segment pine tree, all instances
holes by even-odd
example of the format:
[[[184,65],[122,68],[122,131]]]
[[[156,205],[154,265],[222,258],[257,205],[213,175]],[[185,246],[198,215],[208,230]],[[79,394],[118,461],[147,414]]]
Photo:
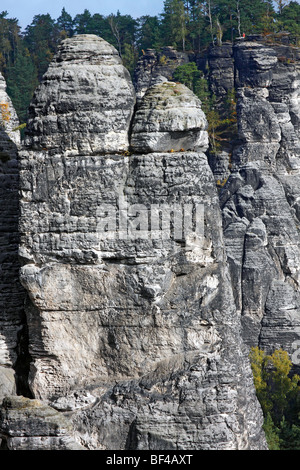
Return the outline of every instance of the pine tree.
[[[78,34],[92,34],[92,15],[86,8],[82,14],[77,14],[74,19],[74,23],[73,21],[75,32]]]
[[[57,19],[56,23],[60,32],[60,36],[63,38],[68,37],[72,37],[74,33],[74,23],[71,15],[67,13],[64,7],[63,8],[61,14]]]
[[[32,57],[38,72],[38,78],[40,81],[47,68],[57,48],[60,39],[58,27],[56,23],[49,14],[44,15],[35,15],[32,22],[25,30],[24,41]]]
[[[159,20],[157,16],[151,16],[148,15],[140,17],[138,20],[137,39],[138,47],[140,51],[145,50],[149,48],[153,48],[159,50],[162,45],[161,28]]]
[[[18,115],[21,124],[26,123],[27,117],[27,111],[35,89],[38,84],[37,70],[29,53],[28,49],[23,48],[19,50],[14,64],[9,66],[6,73],[7,89],[8,94],[12,100],[15,109]]]
[[[300,43],[300,4],[294,1],[293,1],[283,8],[278,22],[280,22],[280,29],[291,32],[293,42],[298,46]]]

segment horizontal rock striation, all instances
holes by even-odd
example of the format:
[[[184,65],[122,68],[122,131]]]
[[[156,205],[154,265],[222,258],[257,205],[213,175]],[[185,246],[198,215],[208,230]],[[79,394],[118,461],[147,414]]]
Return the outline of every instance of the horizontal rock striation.
[[[172,46],[162,47],[159,53],[153,49],[147,49],[139,59],[134,74],[133,81],[135,88],[137,101],[139,104],[149,87],[155,83],[159,77],[163,77],[169,81],[173,81],[173,74],[178,66],[189,63],[190,57],[188,53],[176,51]]]
[[[224,246],[219,200],[213,176],[204,153],[207,146],[206,121],[197,99],[184,87],[159,79],[139,101],[134,113],[135,99],[132,85],[113,48],[102,40],[93,36],[76,36],[63,42],[33,99],[25,151],[20,152],[20,256],[22,263],[20,278],[27,294],[25,306],[28,334],[28,385],[34,398],[54,410],[53,419],[67,411],[73,426],[65,434],[88,449],[266,449],[266,444],[262,428],[263,417],[256,399],[247,351],[240,335],[240,318],[236,311]],[[35,413],[20,429],[27,429],[26,439],[13,431],[23,417],[16,402],[10,406],[6,400],[2,406],[1,435],[9,448],[23,448],[51,446],[51,429],[41,426],[42,414]],[[58,426],[54,446],[58,445],[61,434]]]
[[[0,414],[0,431],[2,436],[6,438],[2,441],[1,450],[85,450],[85,448],[76,442],[74,437],[72,436],[73,432],[72,423],[63,415],[52,408],[37,400],[33,400],[20,396],[4,397]]]
[[[132,125],[131,142],[131,148],[133,152],[141,153],[144,152],[155,152],[188,150],[205,151],[208,147],[207,120],[201,108],[201,101],[184,85],[165,80],[158,84],[151,86],[144,96],[134,116]]]
[[[237,105],[240,145],[236,146],[232,158],[233,172],[221,194],[221,203],[223,210],[224,233],[237,308],[241,311],[245,341],[250,345],[258,345],[265,350],[270,352],[281,347],[289,353],[296,367],[298,363],[296,352],[298,348],[300,319],[299,310],[299,216],[297,210],[299,193],[299,50],[290,46],[271,46],[263,43],[246,41],[235,45],[234,50],[238,102]]]
[[[135,94],[129,73],[124,66],[115,48],[97,36],[93,35],[79,35],[63,42],[44,76],[42,83],[37,89],[29,110],[29,117],[27,137],[25,142],[27,146],[40,150],[46,149],[53,154],[63,152],[69,155],[124,152],[128,149],[128,132],[135,102]]]

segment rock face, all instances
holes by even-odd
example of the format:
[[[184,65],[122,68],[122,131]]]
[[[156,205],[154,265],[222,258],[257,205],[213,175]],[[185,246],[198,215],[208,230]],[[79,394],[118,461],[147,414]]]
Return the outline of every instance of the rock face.
[[[299,282],[299,267],[300,251],[298,202],[299,198],[299,158],[300,154],[299,129],[299,49],[287,46],[270,46],[259,42],[245,41],[233,46],[236,68],[236,81],[238,101],[239,145],[235,148],[232,158],[233,171],[221,195],[221,203],[223,210],[224,233],[237,308],[241,311],[244,339],[250,345],[258,345],[266,351],[271,352],[281,347],[288,352],[295,366],[299,366],[298,354],[300,325]]]
[[[26,145],[40,150],[46,149],[53,153],[63,152],[67,155],[89,154],[122,152],[128,150],[128,132],[133,110],[135,98],[133,86],[128,72],[125,68],[115,48],[97,36],[91,35],[79,35],[64,41],[44,77],[41,85],[37,91],[29,109],[28,131]]]
[[[186,150],[206,150],[208,146],[207,123],[206,118],[201,108],[201,102],[186,86],[165,80],[161,83],[150,87],[146,93],[133,119],[131,139],[131,147],[133,152],[160,152],[168,150],[180,151],[181,149]]]
[[[0,158],[1,162],[6,161],[10,158],[15,158],[17,154],[17,149],[21,142],[19,129],[17,129],[19,125],[19,121],[15,110],[12,104],[11,100],[6,91],[6,85],[4,77],[0,73],[0,120],[1,124],[0,133]]]
[[[256,399],[247,351],[240,335],[240,318],[236,310],[224,246],[219,200],[213,176],[204,153],[207,147],[206,122],[198,101],[185,87],[178,87],[179,93],[172,94],[178,85],[164,82],[153,87],[143,97],[130,124],[135,102],[132,88],[113,48],[95,37],[78,36],[63,43],[34,98],[25,151],[20,152],[20,256],[22,263],[20,278],[27,293],[25,305],[28,349],[28,382],[33,398],[25,405],[33,408],[25,423],[19,400],[5,399],[2,406],[0,433],[6,447],[16,449],[45,447],[74,445],[73,439],[88,449],[217,449],[267,449],[262,426],[262,414]],[[55,435],[51,430],[60,413],[68,412],[69,423],[58,423]],[[133,154],[121,155],[120,148],[127,149],[127,141]],[[160,116],[163,121],[154,128],[154,137],[150,128]],[[114,144],[104,139],[110,135],[117,136]],[[158,117],[151,121],[150,96],[153,100],[152,114]],[[176,132],[183,150],[176,147]]]
[[[19,272],[20,266],[18,258],[19,234],[18,230],[19,210],[19,174],[17,158],[17,154],[20,142],[20,134],[17,128],[19,124],[18,119],[10,99],[7,94],[4,78],[0,74],[0,399],[7,394],[16,393],[15,369],[18,370],[18,386],[22,376],[22,365],[17,357],[21,358],[23,353],[24,313],[23,307],[25,294],[19,280]]]
[[[2,450],[86,450],[72,438],[73,431],[72,424],[66,417],[52,408],[37,400],[33,400],[19,396],[13,397],[6,397],[3,401],[0,413],[1,433],[7,436],[2,443]]]

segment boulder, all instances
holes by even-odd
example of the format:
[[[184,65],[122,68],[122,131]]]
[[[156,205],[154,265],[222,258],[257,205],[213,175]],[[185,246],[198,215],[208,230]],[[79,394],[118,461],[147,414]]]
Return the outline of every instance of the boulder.
[[[207,120],[201,108],[201,101],[185,86],[176,82],[163,81],[165,82],[150,87],[141,102],[134,116],[132,127],[131,140],[131,148],[133,152],[141,153],[146,152],[159,152],[187,150],[200,151],[205,151],[208,147]]]

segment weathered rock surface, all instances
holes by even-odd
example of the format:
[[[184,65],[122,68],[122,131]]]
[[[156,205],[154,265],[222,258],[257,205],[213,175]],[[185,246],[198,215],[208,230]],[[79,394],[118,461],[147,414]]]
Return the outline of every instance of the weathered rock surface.
[[[1,124],[0,129],[0,161],[6,161],[10,158],[16,157],[17,149],[21,142],[20,137],[20,133],[18,129],[19,121],[15,110],[12,104],[11,100],[6,91],[6,85],[4,77],[0,73],[0,120]]]
[[[93,35],[79,35],[63,42],[36,92],[29,110],[29,119],[26,145],[40,150],[46,149],[54,153],[64,152],[69,155],[107,153],[122,152],[128,150],[128,132],[135,102],[135,94],[129,73],[124,66],[115,48],[97,36]]]
[[[243,448],[260,446],[260,430],[257,435],[248,420],[258,412],[251,381],[249,365],[239,337],[239,319],[236,315],[225,265],[217,195],[205,155],[197,153],[155,154],[126,157],[81,157],[71,161],[61,156],[31,155],[29,162],[22,161],[22,183],[28,187],[45,188],[47,168],[55,168],[60,177],[54,177],[51,192],[43,195],[24,192],[22,223],[22,244],[33,257],[22,269],[22,281],[31,298],[27,306],[30,351],[32,359],[29,381],[35,397],[57,401],[57,397],[67,395],[74,389],[90,389],[100,401],[93,409],[76,414],[74,420],[90,448],[177,448]],[[117,208],[123,193],[133,211],[162,202],[166,204],[204,204],[206,221],[206,245],[185,246],[171,239],[99,240],[96,212],[98,200]],[[70,191],[76,196],[66,212],[65,200]],[[31,213],[40,213],[33,233],[32,220],[27,215]],[[28,163],[37,170],[32,174],[25,170]],[[75,202],[89,200],[88,209]],[[215,419],[204,418],[211,414],[213,406]],[[73,225],[74,231],[66,232],[65,227]],[[196,391],[200,384],[203,391],[199,396]],[[89,187],[83,184],[89,174]],[[86,427],[92,427],[93,431],[90,436]],[[211,403],[212,396],[216,397],[217,403]],[[109,385],[117,380],[117,386]],[[59,195],[54,202],[53,194]]]
[[[232,91],[235,87],[235,64],[233,54],[233,45],[230,43],[225,43],[220,46],[210,46],[207,57],[208,71],[209,69],[208,75],[210,88],[216,99],[216,106],[221,101],[225,99],[228,92]]]
[[[20,152],[20,188],[21,202],[20,233],[21,281],[27,293],[25,308],[28,332],[28,384],[34,397],[52,408],[50,423],[44,423],[33,402],[34,412],[25,423],[17,405],[3,404],[1,435],[11,448],[42,448],[43,436],[47,446],[67,446],[62,434],[89,449],[266,449],[262,427],[262,413],[256,399],[247,351],[240,335],[240,319],[235,306],[224,246],[219,200],[213,176],[203,150],[207,141],[204,117],[199,107],[177,110],[179,116],[184,116],[186,137],[201,123],[201,146],[193,152],[197,136],[182,152],[165,152],[158,144],[145,150],[146,139],[139,153],[128,156],[121,155],[110,145],[99,145],[109,125],[104,107],[93,133],[81,117],[87,103],[111,99],[111,108],[126,111],[126,126],[120,132],[129,142],[130,132],[129,123],[134,104],[132,89],[111,48],[95,37],[79,36],[64,42],[34,98],[26,151]],[[73,424],[71,429],[62,424],[52,440],[51,422],[67,411]],[[73,107],[72,95],[82,93],[78,108],[60,114],[58,96],[64,104],[67,95]],[[197,100],[185,89],[181,87],[181,96],[174,96],[174,103]],[[175,122],[167,119],[163,131],[172,136]],[[117,69],[125,91],[116,97]],[[159,99],[153,103],[153,114],[162,112]],[[19,430],[26,429],[26,439],[14,431],[17,425]],[[102,74],[105,61],[110,63],[108,75]],[[109,129],[114,128],[114,114],[112,110]],[[85,87],[78,86],[80,76]],[[145,121],[140,129],[148,129]]]
[[[6,437],[2,443],[2,449],[11,450],[84,450],[86,449],[75,441],[74,437],[72,437],[73,431],[72,423],[63,415],[38,400],[33,400],[19,396],[4,398],[0,411],[0,435]]]
[[[131,139],[131,148],[133,152],[143,153],[144,152],[158,152],[188,150],[205,151],[208,147],[207,120],[201,108],[201,101],[184,85],[165,80],[161,83],[150,87],[141,101],[133,119]]]
[[[295,365],[300,365],[297,354],[300,326],[299,281],[300,246],[298,205],[299,195],[299,159],[300,153],[299,130],[299,49],[286,46],[272,46],[256,42],[245,41],[235,45],[234,50],[237,77],[238,117],[240,145],[236,147],[232,157],[232,166],[233,172],[221,195],[223,214],[224,233],[237,308],[241,311],[245,341],[250,345],[258,345],[269,353],[279,348],[288,351]]]
[[[20,143],[20,134],[17,128],[19,124],[17,116],[10,99],[7,94],[4,78],[0,74],[0,399],[7,394],[16,393],[15,367],[21,375],[22,366],[18,358],[21,354],[24,329],[24,310],[23,306],[25,294],[19,280],[19,274],[20,264],[18,258],[19,234],[18,230],[19,210],[19,180],[17,154]]]

